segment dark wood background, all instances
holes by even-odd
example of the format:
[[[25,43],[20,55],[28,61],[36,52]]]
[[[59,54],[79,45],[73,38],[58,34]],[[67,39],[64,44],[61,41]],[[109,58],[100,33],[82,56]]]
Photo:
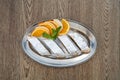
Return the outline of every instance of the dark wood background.
[[[0,0],[0,80],[120,80],[120,1],[118,0]],[[40,64],[34,61],[27,56],[22,49],[21,42],[26,29],[32,24],[39,21],[48,19],[52,19],[55,18],[67,18],[71,19],[76,20],[86,25],[93,30],[94,30],[97,40],[98,44],[96,53],[92,59],[91,59],[87,62],[73,67],[65,68],[59,68],[47,67]]]

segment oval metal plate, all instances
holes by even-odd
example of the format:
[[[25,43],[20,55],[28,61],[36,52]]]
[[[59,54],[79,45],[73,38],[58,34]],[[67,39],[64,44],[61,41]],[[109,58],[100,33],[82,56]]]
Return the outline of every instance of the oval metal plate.
[[[96,39],[92,32],[90,30],[83,26],[78,22],[71,20],[69,20],[70,25],[71,29],[73,29],[81,32],[86,36],[88,37],[90,47],[91,51],[89,53],[80,55],[72,58],[58,59],[54,59],[47,57],[41,56],[35,53],[30,47],[27,40],[27,37],[31,31],[35,28],[37,24],[34,25],[28,28],[25,35],[24,36],[22,42],[22,46],[26,54],[31,58],[39,63],[49,66],[58,67],[67,67],[75,65],[80,64],[90,59],[95,53],[95,52],[97,45]]]

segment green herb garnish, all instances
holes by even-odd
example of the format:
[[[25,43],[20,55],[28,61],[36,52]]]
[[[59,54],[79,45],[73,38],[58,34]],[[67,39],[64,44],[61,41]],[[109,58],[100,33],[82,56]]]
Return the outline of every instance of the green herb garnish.
[[[61,26],[55,29],[52,29],[52,33],[50,34],[49,34],[45,32],[42,34],[42,36],[48,39],[56,40],[55,39],[57,38],[59,31],[60,33]]]

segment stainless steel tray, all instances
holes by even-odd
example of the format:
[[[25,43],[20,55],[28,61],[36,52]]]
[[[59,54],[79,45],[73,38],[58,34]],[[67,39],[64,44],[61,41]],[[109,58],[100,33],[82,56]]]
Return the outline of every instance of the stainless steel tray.
[[[34,25],[28,28],[24,36],[22,41],[22,45],[23,49],[28,56],[39,63],[49,66],[58,67],[67,67],[79,64],[84,62],[90,59],[95,53],[96,47],[97,47],[97,43],[95,37],[91,31],[85,27],[83,26],[78,22],[71,20],[69,20],[70,25],[71,29],[70,30],[74,31],[78,31],[84,35],[82,36],[86,36],[87,38],[86,40],[88,41],[89,45],[91,51],[90,52],[86,54],[82,54],[72,57],[72,56],[68,58],[54,58],[43,56],[42,56],[38,54],[32,49],[31,48],[28,41],[27,42],[27,37],[36,26],[37,28],[37,24]]]

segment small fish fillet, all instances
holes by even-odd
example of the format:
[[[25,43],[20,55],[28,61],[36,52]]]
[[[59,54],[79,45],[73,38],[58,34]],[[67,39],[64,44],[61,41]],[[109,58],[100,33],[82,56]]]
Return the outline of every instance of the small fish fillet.
[[[84,40],[83,36],[76,32],[70,31],[69,31],[68,35],[74,40],[81,50],[81,52],[90,52],[90,48],[89,48],[87,43],[85,39]]]
[[[80,54],[77,52],[81,52],[79,50],[73,43],[69,38],[68,36],[64,35],[62,36],[60,36],[58,37],[63,44],[65,46],[69,53],[75,55],[76,54]]]
[[[41,55],[50,55],[50,53],[48,51],[42,44],[36,37],[27,37],[28,40],[35,50]]]
[[[62,43],[60,42],[58,38],[54,41],[62,48],[62,49],[66,55],[69,55],[68,51],[66,49]]]
[[[41,39],[39,38],[50,50],[53,56],[60,57],[66,56],[65,55],[61,48],[52,40],[45,39]]]

